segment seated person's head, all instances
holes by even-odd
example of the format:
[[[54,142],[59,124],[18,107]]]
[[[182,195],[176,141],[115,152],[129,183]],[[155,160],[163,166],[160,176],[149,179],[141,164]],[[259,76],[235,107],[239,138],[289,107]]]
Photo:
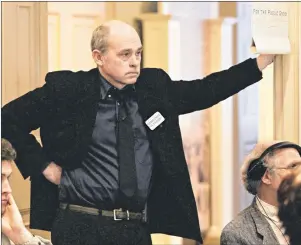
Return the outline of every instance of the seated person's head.
[[[282,143],[279,141],[271,141],[273,142],[262,143],[258,143],[246,158],[241,169],[242,175],[242,180],[247,191],[252,194],[264,199],[271,205],[278,206],[277,195],[277,191],[283,179],[301,164],[301,147],[290,142]]]
[[[51,242],[40,237],[36,237],[31,234],[25,226],[23,222],[22,217],[14,199],[11,193],[12,192],[9,181],[9,178],[12,172],[12,166],[16,157],[16,151],[8,141],[4,139],[1,139],[1,153],[2,175],[2,207],[1,212],[2,220],[1,229],[2,227],[1,233],[4,244],[47,244],[51,245]]]
[[[2,216],[5,212],[6,208],[8,204],[8,195],[12,192],[9,181],[9,178],[12,172],[12,164],[14,161],[16,157],[16,152],[12,146],[7,140],[3,139],[1,139],[1,155],[2,175],[2,193],[1,197],[2,201],[1,212]]]
[[[278,215],[284,226],[286,234],[290,237],[291,245],[301,244],[301,167],[292,174],[286,177],[281,184],[279,188],[278,193],[279,211]]]

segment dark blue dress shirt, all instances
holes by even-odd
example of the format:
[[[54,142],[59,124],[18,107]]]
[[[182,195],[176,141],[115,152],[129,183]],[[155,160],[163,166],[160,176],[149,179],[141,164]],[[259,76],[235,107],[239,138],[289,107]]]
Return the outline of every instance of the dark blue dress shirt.
[[[99,208],[99,209],[110,210],[118,208],[122,208],[118,202],[119,184],[118,175],[119,177],[119,168],[117,146],[116,123],[118,113],[120,109],[120,104],[118,100],[114,95],[115,88],[111,85],[100,75],[101,99],[98,104],[98,110],[89,148],[88,153],[82,163],[82,167],[72,170],[63,170],[61,182],[59,186],[59,200],[66,203]],[[126,105],[128,116],[132,118],[135,143],[135,159],[138,187],[137,200],[140,205],[138,209],[133,211],[142,211],[145,206],[149,191],[153,165],[153,159],[144,123],[138,111],[138,105],[135,99],[135,87],[129,85],[124,88],[132,90],[124,99]]]

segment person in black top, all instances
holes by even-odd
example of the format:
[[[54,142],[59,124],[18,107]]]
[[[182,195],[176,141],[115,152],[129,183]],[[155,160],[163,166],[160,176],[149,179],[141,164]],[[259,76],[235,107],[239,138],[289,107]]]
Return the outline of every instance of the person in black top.
[[[193,239],[202,243],[196,206],[184,154],[179,124],[179,115],[208,108],[233,95],[262,79],[262,70],[273,61],[275,55],[261,55],[255,59],[249,59],[226,70],[214,73],[204,78],[191,81],[172,81],[166,72],[161,69],[151,68],[140,69],[142,47],[141,40],[134,28],[121,21],[114,20],[105,23],[95,29],[92,36],[91,49],[97,68],[84,72],[60,71],[47,73],[45,85],[32,91],[9,103],[2,108],[2,136],[10,140],[18,152],[17,165],[24,178],[31,177],[31,228],[52,231],[52,242],[56,245],[97,244],[151,244],[151,233],[163,233]],[[40,128],[41,146],[30,131]]]

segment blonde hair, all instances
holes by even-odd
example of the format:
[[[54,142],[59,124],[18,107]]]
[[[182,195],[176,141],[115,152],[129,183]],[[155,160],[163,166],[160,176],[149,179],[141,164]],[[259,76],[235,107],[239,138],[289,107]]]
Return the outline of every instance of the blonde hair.
[[[280,141],[268,141],[270,142],[265,142],[257,143],[249,155],[247,155],[245,159],[241,168],[241,179],[244,185],[244,186],[248,192],[254,195],[256,195],[261,182],[261,180],[257,180],[257,181],[249,179],[248,180],[247,173],[248,169],[252,161],[260,157],[265,150],[269,147],[277,143],[282,142]],[[264,166],[268,168],[272,168],[274,164],[270,161],[270,157],[274,156],[273,155],[273,153],[267,155],[264,159]]]
[[[96,50],[94,49],[99,50],[102,54],[106,53],[108,46],[108,39],[110,31],[110,27],[105,24],[98,26],[93,32],[91,40],[91,51]]]

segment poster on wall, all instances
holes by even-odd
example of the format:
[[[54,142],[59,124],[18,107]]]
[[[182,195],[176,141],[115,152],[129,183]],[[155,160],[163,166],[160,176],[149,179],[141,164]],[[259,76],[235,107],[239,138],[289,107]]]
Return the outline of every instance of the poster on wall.
[[[286,54],[290,53],[291,49],[288,33],[288,24],[289,12],[288,3],[284,2],[253,2],[251,12],[252,10],[252,39],[253,37],[252,46],[252,51],[258,54]]]

